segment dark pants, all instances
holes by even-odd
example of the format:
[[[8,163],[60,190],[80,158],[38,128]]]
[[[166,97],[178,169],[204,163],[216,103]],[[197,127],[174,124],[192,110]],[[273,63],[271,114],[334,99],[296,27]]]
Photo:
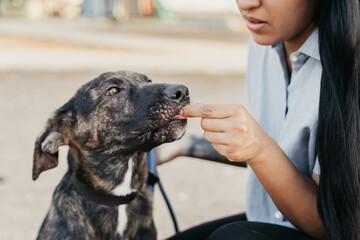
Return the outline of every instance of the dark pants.
[[[273,224],[247,221],[245,213],[205,223],[182,232],[168,239],[171,240],[200,240],[204,239],[215,240],[233,240],[237,239],[241,240],[245,240],[249,239],[254,240],[289,240],[287,239],[296,240],[311,240],[311,238],[302,232],[294,229]]]

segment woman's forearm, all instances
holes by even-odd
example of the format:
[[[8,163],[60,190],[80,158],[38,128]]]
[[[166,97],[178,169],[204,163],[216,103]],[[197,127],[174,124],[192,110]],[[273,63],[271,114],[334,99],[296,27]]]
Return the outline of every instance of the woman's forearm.
[[[256,174],[259,180],[267,191],[278,208],[290,222],[309,235],[313,237],[321,239],[324,235],[324,228],[321,220],[318,214],[317,207],[317,186],[313,180],[303,174],[296,168],[277,144],[276,142],[269,137],[269,144],[266,151],[258,158],[248,162],[248,164]]]

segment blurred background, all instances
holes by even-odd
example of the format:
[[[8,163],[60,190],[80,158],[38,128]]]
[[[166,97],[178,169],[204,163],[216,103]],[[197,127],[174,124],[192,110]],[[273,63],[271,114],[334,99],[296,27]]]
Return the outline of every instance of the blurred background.
[[[66,159],[67,147],[61,147],[59,165],[56,169],[43,173],[36,182],[31,181],[32,161],[34,142],[51,113],[68,100],[82,84],[107,71],[130,70],[146,74],[155,82],[178,83],[188,85],[193,103],[236,103],[248,106],[244,79],[246,66],[248,33],[238,12],[235,0],[52,0],[0,0],[0,209],[0,240],[13,240],[34,239],[49,208],[53,191],[67,169]],[[243,212],[245,208],[245,169],[186,157],[181,157],[157,168],[178,220],[180,230],[214,219]],[[154,214],[159,240],[174,235],[174,228],[164,201],[156,187],[154,199]],[[202,134],[198,119],[190,119],[187,134]]]

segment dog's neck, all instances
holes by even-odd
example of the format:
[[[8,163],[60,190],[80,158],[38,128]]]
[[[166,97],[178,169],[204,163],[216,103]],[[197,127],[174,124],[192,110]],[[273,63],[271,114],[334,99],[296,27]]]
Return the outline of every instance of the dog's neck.
[[[118,156],[104,159],[104,156],[99,156],[84,154],[80,153],[78,150],[70,149],[69,156],[69,167],[72,168],[71,175],[71,180],[77,191],[77,192],[88,200],[106,206],[117,206],[123,204],[127,204],[134,200],[137,195],[137,191],[142,187],[147,177],[147,173],[145,157],[145,153],[136,153],[130,156]],[[95,174],[101,169],[101,173],[106,173],[106,175],[99,175]],[[136,178],[135,182],[131,181]]]
[[[135,191],[129,194],[122,196],[116,196],[110,193],[100,190],[91,189],[86,185],[78,180],[75,175],[76,174],[73,174],[71,179],[76,189],[82,196],[86,198],[86,199],[99,204],[112,207],[130,203],[132,201],[136,198],[137,194],[137,192]]]

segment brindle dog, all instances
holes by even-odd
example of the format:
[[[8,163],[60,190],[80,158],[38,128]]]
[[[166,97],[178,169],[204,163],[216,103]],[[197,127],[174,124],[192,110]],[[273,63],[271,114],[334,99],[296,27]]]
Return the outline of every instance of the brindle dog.
[[[152,215],[152,194],[144,185],[148,176],[145,157],[146,152],[162,143],[174,141],[182,137],[186,127],[186,120],[177,115],[182,107],[189,104],[189,98],[188,89],[182,85],[154,84],[144,75],[132,72],[118,72],[103,74],[81,87],[74,96],[64,105],[48,120],[45,131],[38,137],[35,146],[33,168],[33,180],[36,180],[41,172],[56,167],[58,163],[58,147],[62,145],[69,145],[68,161],[69,169],[54,192],[51,207],[40,229],[38,239],[97,239],[112,240],[127,239],[156,239],[156,232]]]

